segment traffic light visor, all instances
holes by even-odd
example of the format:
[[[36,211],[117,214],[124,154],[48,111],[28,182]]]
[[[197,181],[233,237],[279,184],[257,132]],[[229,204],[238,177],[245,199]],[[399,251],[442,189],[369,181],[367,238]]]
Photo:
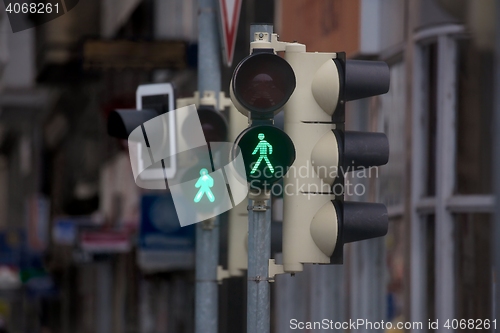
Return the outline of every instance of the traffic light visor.
[[[108,118],[107,127],[108,135],[122,139],[127,139],[134,129],[151,119],[159,115],[156,110],[141,110],[123,109],[121,110],[115,110],[111,112]]]
[[[296,84],[295,74],[287,61],[273,53],[257,53],[249,56],[241,61],[235,69],[232,80],[232,89],[235,97],[242,106],[252,112],[258,112],[265,113],[277,111],[284,106],[294,91]]]

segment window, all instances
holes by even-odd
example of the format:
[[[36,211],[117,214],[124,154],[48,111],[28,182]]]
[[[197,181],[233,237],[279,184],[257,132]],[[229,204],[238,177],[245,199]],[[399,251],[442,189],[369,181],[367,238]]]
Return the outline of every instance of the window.
[[[473,51],[471,43],[463,38],[463,27],[456,25],[447,25],[420,31],[414,37],[416,42],[413,64],[412,96],[411,209],[410,238],[411,321],[479,318],[486,318],[491,312],[491,273],[491,262],[489,258],[489,241],[485,235],[489,234],[490,223],[488,223],[493,207],[493,201],[487,181],[491,176],[489,154],[491,147],[485,142],[489,132],[488,118],[491,111],[488,93],[488,72],[473,69],[484,65],[473,63],[485,59]],[[483,306],[478,305],[478,297],[483,297]],[[480,268],[482,274],[472,273]]]

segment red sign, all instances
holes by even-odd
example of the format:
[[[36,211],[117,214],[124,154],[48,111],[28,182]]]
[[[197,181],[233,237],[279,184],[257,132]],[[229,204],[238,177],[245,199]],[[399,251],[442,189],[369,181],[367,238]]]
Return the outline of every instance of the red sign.
[[[80,245],[82,249],[88,252],[111,253],[121,253],[130,251],[131,248],[130,237],[129,233],[125,231],[85,231],[81,233],[80,240]]]
[[[231,66],[234,54],[235,43],[237,32],[239,20],[241,5],[241,0],[219,0],[220,14],[222,29],[222,35],[223,51],[226,63],[229,68]]]

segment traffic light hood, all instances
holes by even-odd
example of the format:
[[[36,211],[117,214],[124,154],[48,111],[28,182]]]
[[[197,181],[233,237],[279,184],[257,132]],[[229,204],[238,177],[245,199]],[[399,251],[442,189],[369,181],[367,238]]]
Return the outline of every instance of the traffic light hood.
[[[384,236],[387,234],[389,221],[387,209],[384,204],[377,203],[355,202],[351,201],[342,203],[342,214],[341,237],[342,243],[349,243]]]
[[[387,63],[380,61],[352,60],[346,60],[345,77],[345,97],[346,101],[350,101],[369,97],[384,94],[388,92],[390,85],[390,72]]]
[[[388,93],[390,82],[390,73],[388,65],[382,61],[349,60],[345,61],[345,66],[339,59],[333,59],[324,63],[315,73],[311,85],[312,93],[317,103],[327,114],[332,115],[337,108],[339,101],[350,101]]]
[[[138,111],[133,109],[124,109],[120,110],[115,110],[111,112],[108,118],[107,127],[108,135],[122,139],[127,139],[134,129],[141,125],[147,121],[158,116],[158,112],[155,110],[151,110],[147,109]]]

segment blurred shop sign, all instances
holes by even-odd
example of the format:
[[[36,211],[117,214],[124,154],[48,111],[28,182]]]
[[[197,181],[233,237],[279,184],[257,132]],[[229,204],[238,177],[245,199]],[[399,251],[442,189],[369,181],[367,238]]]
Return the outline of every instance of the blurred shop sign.
[[[164,194],[160,195],[152,194],[147,194],[142,196],[141,201],[141,219],[139,233],[138,252],[137,257],[138,265],[142,270],[152,272],[190,269],[194,268],[194,238],[195,230],[193,225],[181,227],[178,219],[177,214],[171,194]]]
[[[22,282],[29,297],[51,297],[57,295],[57,289],[55,283],[53,279],[43,267],[31,267],[20,270],[19,275]]]
[[[51,233],[53,244],[62,245],[66,245],[70,246],[75,245],[78,239],[79,230],[84,229],[96,230],[98,228],[104,223],[103,217],[99,214],[92,214],[94,215],[71,216],[63,216],[55,217],[52,222],[52,228]]]
[[[77,227],[75,221],[70,219],[56,219],[53,224],[52,233],[52,238],[54,243],[60,245],[70,245],[68,246],[74,245],[77,237]]]
[[[18,229],[19,230],[11,230],[3,232],[0,232],[0,265],[13,266],[19,267],[24,256],[25,240],[25,234],[22,230]]]
[[[129,252],[131,248],[130,236],[129,232],[125,231],[83,231],[80,235],[80,246],[84,251],[94,253],[122,253]]]
[[[185,42],[179,41],[141,41],[119,40],[86,40],[83,46],[84,69],[134,69],[147,70],[159,68],[183,69],[187,67],[187,46]]]

